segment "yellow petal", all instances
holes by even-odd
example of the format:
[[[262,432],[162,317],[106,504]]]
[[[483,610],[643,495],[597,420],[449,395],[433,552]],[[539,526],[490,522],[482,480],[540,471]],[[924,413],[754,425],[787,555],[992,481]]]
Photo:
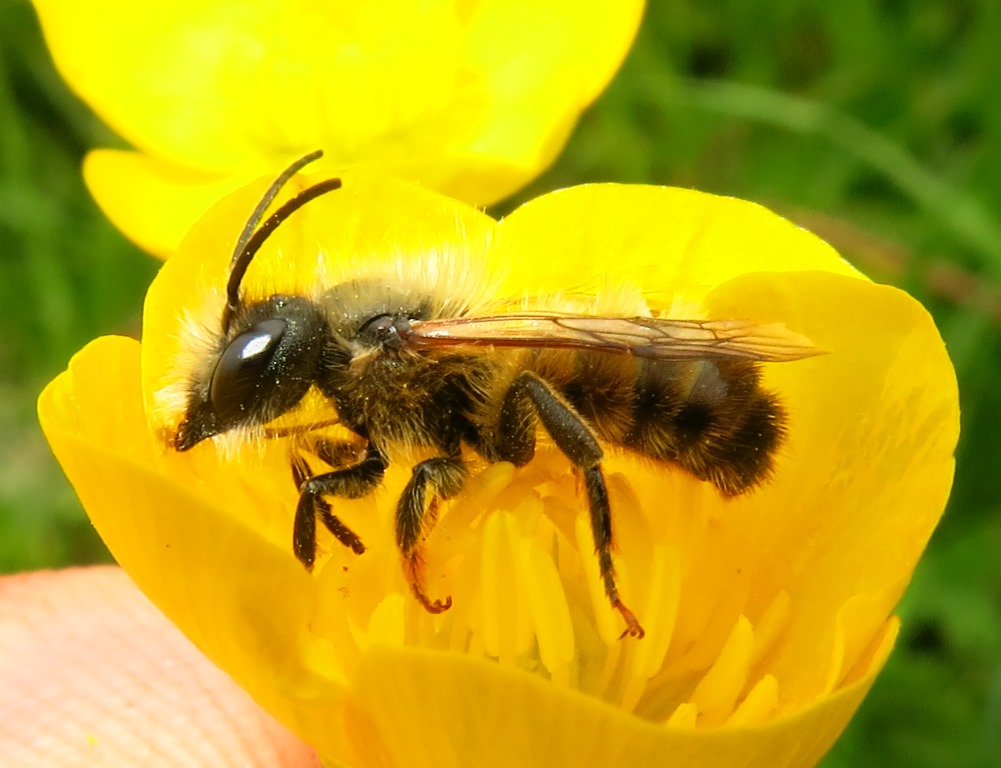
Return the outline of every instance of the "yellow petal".
[[[148,155],[119,150],[94,150],[86,156],[83,169],[87,185],[98,204],[113,223],[127,236],[148,252],[164,258],[173,253],[192,222],[197,220],[224,195],[245,184],[250,179],[215,175],[175,165]]]
[[[576,765],[615,768],[673,763],[711,768],[808,766],[816,764],[842,730],[870,686],[875,673],[797,715],[770,721],[757,727],[697,731],[655,725],[630,716],[606,704],[532,676],[474,659],[448,656],[415,649],[377,649],[367,654],[359,669],[346,714],[355,761],[349,765],[409,768],[462,768],[471,764],[484,767]]]
[[[746,201],[683,189],[636,185],[594,184],[578,186],[544,195],[526,203],[503,221],[501,242],[491,251],[491,269],[505,276],[499,291],[503,295],[568,293],[609,293],[616,301],[629,289],[659,309],[698,304],[708,291],[746,273],[819,270],[833,274],[862,277],[826,243],[761,206]]]
[[[561,0],[491,0],[470,4],[384,0],[373,2],[284,3],[225,0],[134,6],[99,0],[83,3],[37,0],[35,4],[56,65],[71,86],[116,132],[152,158],[141,163],[153,179],[118,194],[109,188],[118,180],[92,173],[103,208],[139,243],[162,243],[166,234],[188,229],[195,219],[184,217],[185,205],[171,206],[159,215],[164,225],[149,216],[167,186],[172,197],[191,192],[190,208],[204,212],[204,201],[220,191],[214,180],[232,178],[228,190],[295,156],[322,147],[332,167],[376,167],[481,205],[496,201],[528,182],[555,158],[581,113],[605,86],[623,58],[639,24],[642,1],[590,3],[586,12]],[[191,180],[204,175],[207,189],[192,189]],[[171,166],[190,169],[189,178],[178,179]],[[177,237],[164,250],[176,250]]]
[[[260,63],[260,50],[254,39],[262,24],[272,23],[280,8],[237,2],[206,3],[186,1],[155,6],[124,5],[111,2],[66,2],[62,0],[39,0],[35,5],[55,64],[69,84],[110,126],[136,147],[170,158],[177,163],[217,171],[258,155],[249,130],[233,131],[239,120],[258,114],[257,110],[238,112],[249,107],[254,70]],[[231,98],[219,98],[229,90]]]

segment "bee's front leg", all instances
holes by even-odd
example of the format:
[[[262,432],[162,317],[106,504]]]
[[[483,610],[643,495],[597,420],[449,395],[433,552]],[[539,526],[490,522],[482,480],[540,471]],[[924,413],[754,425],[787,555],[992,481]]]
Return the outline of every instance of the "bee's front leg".
[[[399,500],[396,521],[396,539],[402,555],[404,573],[417,600],[431,613],[440,613],[451,607],[451,596],[441,600],[428,598],[424,589],[424,569],[425,561],[424,540],[436,521],[439,502],[460,493],[469,471],[461,458],[441,456],[425,460],[414,466],[412,475]]]
[[[360,462],[352,466],[313,476],[307,463],[300,454],[292,458],[292,474],[300,493],[293,530],[293,548],[296,556],[308,570],[312,569],[316,555],[316,522],[317,516],[338,540],[357,554],[363,553],[365,548],[359,537],[335,516],[324,496],[334,496],[346,498],[359,498],[369,493],[381,482],[388,462],[373,444],[369,443]]]

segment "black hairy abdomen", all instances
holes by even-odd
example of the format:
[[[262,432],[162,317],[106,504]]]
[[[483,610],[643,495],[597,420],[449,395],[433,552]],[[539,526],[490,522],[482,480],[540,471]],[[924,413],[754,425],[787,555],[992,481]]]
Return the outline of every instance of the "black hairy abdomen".
[[[699,479],[713,483],[726,495],[740,494],[766,479],[773,465],[774,455],[784,436],[785,414],[776,396],[760,387],[760,366],[750,361],[706,360],[675,362],[580,353],[574,365],[575,376],[558,384],[559,390],[604,440],[650,458],[675,464]]]

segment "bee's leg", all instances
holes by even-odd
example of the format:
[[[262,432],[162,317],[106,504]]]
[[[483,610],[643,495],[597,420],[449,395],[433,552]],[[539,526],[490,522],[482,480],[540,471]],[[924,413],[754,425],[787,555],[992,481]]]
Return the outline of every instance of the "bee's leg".
[[[456,495],[463,487],[468,471],[461,458],[443,456],[425,460],[414,466],[412,475],[399,500],[396,521],[396,539],[402,555],[404,573],[417,600],[431,613],[441,613],[451,606],[451,596],[442,600],[432,600],[425,593],[423,584],[425,560],[424,541],[435,522],[440,501]]]
[[[365,548],[359,537],[340,521],[331,511],[330,505],[323,496],[337,496],[347,498],[358,498],[371,492],[382,480],[387,463],[385,459],[375,446],[369,444],[361,461],[353,466],[313,476],[306,461],[299,455],[292,458],[293,477],[300,491],[293,531],[293,548],[296,556],[308,570],[312,569],[316,555],[316,522],[317,516],[338,540],[357,554],[363,553]]]
[[[613,539],[611,512],[607,489],[601,468],[603,450],[591,429],[577,412],[540,377],[530,372],[523,372],[516,378],[505,396],[498,425],[496,450],[501,460],[507,460],[519,465],[530,460],[534,452],[534,433],[536,421],[540,421],[556,445],[582,474],[586,490],[595,550],[606,595],[614,608],[623,616],[627,626],[622,636],[643,637],[645,633],[635,616],[622,602],[617,589],[612,555]]]

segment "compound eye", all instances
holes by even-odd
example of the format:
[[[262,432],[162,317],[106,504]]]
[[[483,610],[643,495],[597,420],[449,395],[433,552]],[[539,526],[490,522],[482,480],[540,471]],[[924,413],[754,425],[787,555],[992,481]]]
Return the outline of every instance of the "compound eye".
[[[245,419],[259,408],[267,386],[269,370],[287,328],[287,322],[282,319],[269,319],[260,322],[231,341],[217,363],[210,386],[210,402],[217,418],[221,424],[232,424]]]

